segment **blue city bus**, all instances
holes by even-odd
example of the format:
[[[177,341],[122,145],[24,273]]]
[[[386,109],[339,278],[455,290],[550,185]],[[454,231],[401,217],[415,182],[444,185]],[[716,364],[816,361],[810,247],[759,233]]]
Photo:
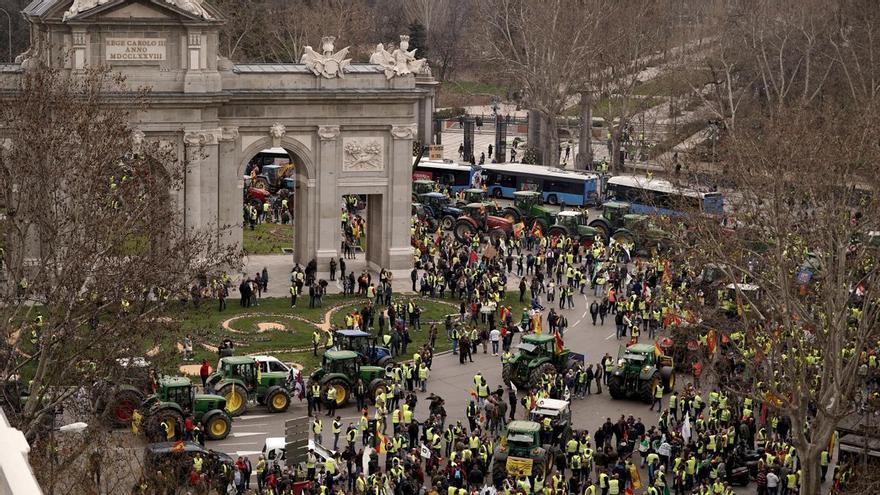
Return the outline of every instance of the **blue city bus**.
[[[723,194],[716,192],[704,192],[690,188],[678,186],[666,180],[628,175],[611,177],[606,184],[606,199],[630,203],[633,213],[656,215],[677,215],[697,211],[707,214],[720,216],[724,214],[724,203]]]
[[[542,192],[545,203],[554,204],[564,203],[571,206],[598,205],[601,200],[601,181],[598,175],[539,165],[513,163],[511,164],[486,164],[481,166],[481,174],[489,195],[499,198],[513,198],[513,192],[526,190]]]
[[[418,161],[414,166],[412,176],[413,180],[426,179],[433,180],[437,182],[441,185],[450,189],[450,194],[454,194],[462,190],[474,187],[479,187],[479,175],[476,168],[468,164],[460,164],[456,163],[451,160],[423,160]]]

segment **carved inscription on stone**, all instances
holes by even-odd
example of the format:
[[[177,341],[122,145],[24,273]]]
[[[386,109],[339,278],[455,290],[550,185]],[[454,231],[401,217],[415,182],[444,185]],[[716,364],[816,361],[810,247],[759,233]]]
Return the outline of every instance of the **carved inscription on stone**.
[[[384,164],[383,147],[381,139],[377,138],[343,138],[343,171],[349,172],[374,171],[380,171],[384,170]]]

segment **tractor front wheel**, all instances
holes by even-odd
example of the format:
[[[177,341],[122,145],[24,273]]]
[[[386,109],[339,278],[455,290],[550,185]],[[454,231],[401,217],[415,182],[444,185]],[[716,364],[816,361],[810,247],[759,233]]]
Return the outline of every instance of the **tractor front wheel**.
[[[443,217],[442,218],[440,222],[441,228],[444,230],[450,230],[454,227],[455,219],[452,215],[448,215]]]
[[[608,381],[608,388],[610,396],[614,399],[618,400],[626,398],[626,393],[624,389],[624,380],[622,376],[611,376]]]
[[[519,211],[513,208],[505,208],[503,212],[503,217],[513,223],[518,223],[520,220],[520,216]]]
[[[655,374],[652,378],[645,380],[641,380],[639,383],[639,397],[644,403],[651,404],[653,400],[653,396],[655,388],[660,383],[660,379],[659,375]]]
[[[474,233],[475,229],[469,222],[465,221],[457,222],[454,228],[454,234],[457,241],[461,243],[465,242],[466,236]]]
[[[226,415],[219,411],[209,417],[205,423],[205,430],[207,438],[211,440],[223,440],[229,435],[231,428],[231,421]]]
[[[237,385],[229,384],[220,388],[217,393],[219,395],[226,399],[226,412],[233,417],[237,417],[246,413],[248,405],[248,399],[246,391],[243,386]]]
[[[373,402],[375,405],[380,394],[384,397],[384,395],[388,390],[388,386],[383,380],[379,379],[374,382],[370,387],[370,394]]]
[[[286,411],[290,404],[290,396],[287,391],[279,387],[268,392],[265,400],[269,413],[278,413]]]

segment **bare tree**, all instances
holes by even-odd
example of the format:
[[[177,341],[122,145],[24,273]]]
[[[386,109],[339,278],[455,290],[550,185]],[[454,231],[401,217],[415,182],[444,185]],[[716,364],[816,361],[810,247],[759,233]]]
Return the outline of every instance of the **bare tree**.
[[[552,0],[548,2],[533,2],[522,0],[492,0],[478,3],[478,11],[486,30],[486,60],[523,92],[525,106],[540,113],[544,140],[536,146],[540,151],[545,164],[559,166],[559,143],[556,118],[573,103],[570,97],[582,88],[586,65],[594,59],[601,36],[598,27],[609,18],[609,4],[602,0]]]
[[[3,337],[0,343],[4,403],[14,425],[23,431],[34,448],[34,458],[52,460],[52,466],[37,466],[36,473],[49,492],[88,493],[93,489],[74,483],[90,438],[100,438],[105,427],[97,411],[83,406],[79,419],[90,424],[82,442],[57,451],[52,432],[54,416],[60,405],[92,404],[95,382],[122,380],[117,360],[142,356],[151,348],[159,352],[173,346],[175,329],[157,320],[170,302],[189,299],[218,270],[235,266],[239,253],[216,246],[216,234],[183,231],[173,192],[182,186],[185,168],[172,135],[164,142],[147,142],[128,125],[134,114],[147,101],[148,94],[126,92],[123,80],[99,68],[74,77],[41,66],[25,73],[15,94],[5,94],[0,109],[0,192],[6,212],[3,262],[9,288],[1,294]]]

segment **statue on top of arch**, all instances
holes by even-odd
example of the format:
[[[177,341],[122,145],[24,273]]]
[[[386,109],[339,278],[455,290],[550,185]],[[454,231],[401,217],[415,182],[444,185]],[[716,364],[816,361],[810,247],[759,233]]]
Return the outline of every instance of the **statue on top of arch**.
[[[349,65],[351,59],[345,59],[350,47],[346,47],[334,54],[334,36],[324,36],[322,39],[322,46],[323,54],[316,53],[311,46],[305,46],[300,62],[306,65],[307,68],[315,74],[330,79],[337,77],[344,78],[344,71]]]
[[[426,69],[427,59],[416,59],[415,55],[416,49],[409,51],[409,36],[401,35],[399,47],[392,52],[388,52],[381,43],[377,45],[376,49],[370,59],[370,63],[376,64],[383,67],[385,74],[388,79],[398,76],[409,74],[420,74]]]
[[[202,5],[202,0],[164,0],[165,3],[172,5],[178,8],[196,15],[204,19],[212,19],[212,17]],[[111,2],[112,0],[74,0],[71,6],[65,13],[63,17],[64,21],[76,16],[81,13]]]

